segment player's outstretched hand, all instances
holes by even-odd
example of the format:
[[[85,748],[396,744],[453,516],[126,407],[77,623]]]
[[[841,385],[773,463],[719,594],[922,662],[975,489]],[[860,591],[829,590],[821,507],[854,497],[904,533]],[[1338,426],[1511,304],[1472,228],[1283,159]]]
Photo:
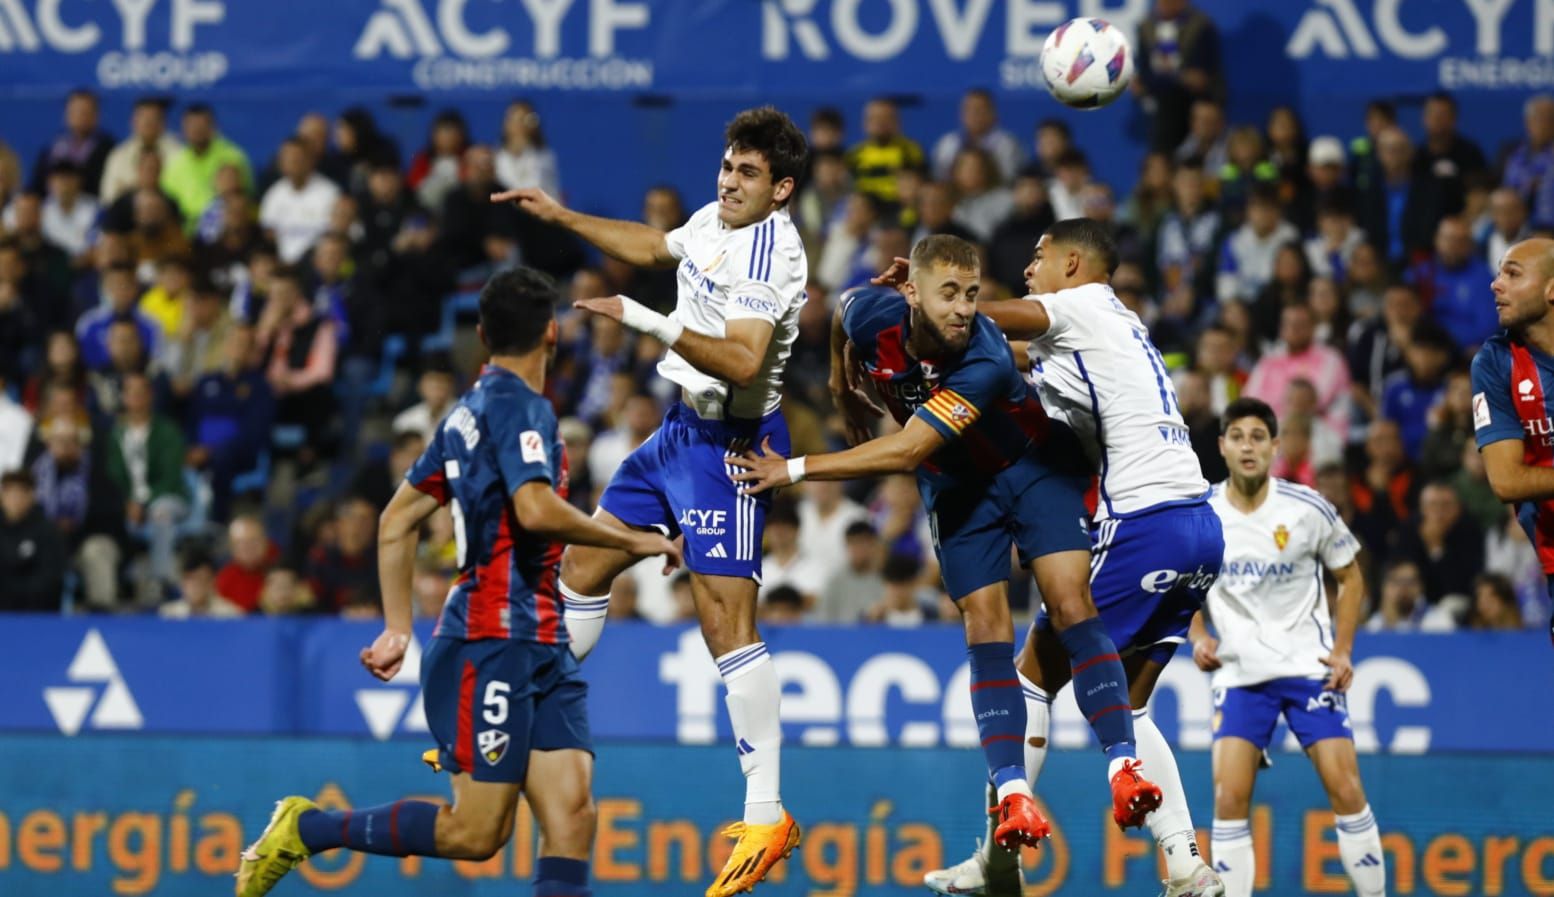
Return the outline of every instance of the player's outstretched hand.
[[[519,209],[543,221],[555,223],[559,221],[566,211],[565,207],[544,191],[538,188],[521,188],[491,194],[489,198],[492,203],[512,202]]]
[[[386,629],[375,640],[371,646],[362,650],[360,657],[362,664],[374,676],[383,681],[391,680],[400,670],[409,644],[410,633]]]
[[[906,282],[910,263],[909,258],[895,257],[887,269],[871,279],[871,284],[879,286],[887,286],[898,289]]]
[[[591,313],[596,314],[618,321],[622,321],[624,316],[624,304],[621,296],[611,296],[578,300],[573,303],[575,308]]]
[[[672,541],[657,532],[644,531],[639,533],[637,541],[630,552],[640,557],[662,556],[666,559],[662,573],[665,577],[683,565],[683,555],[680,541]]]
[[[1353,676],[1353,667],[1351,658],[1349,654],[1335,651],[1322,658],[1321,662],[1330,669],[1325,685],[1329,690],[1342,693],[1346,691],[1352,682]]]
[[[872,420],[882,418],[885,412],[869,394],[865,385],[866,375],[860,363],[855,359],[853,342],[849,341],[844,345],[843,384],[839,389],[833,379],[832,388],[833,401],[843,417],[846,438],[850,446],[855,446],[867,441],[873,436]]]
[[[749,449],[741,456],[731,456],[726,459],[727,463],[744,471],[731,477],[741,485],[741,493],[752,495],[761,493],[768,490],[791,484],[787,463],[788,459],[773,450],[769,435],[762,443],[760,455]]]
[[[1193,643],[1193,658],[1196,665],[1202,670],[1208,672],[1220,668],[1221,664],[1216,652],[1218,643],[1213,637],[1206,636]]]

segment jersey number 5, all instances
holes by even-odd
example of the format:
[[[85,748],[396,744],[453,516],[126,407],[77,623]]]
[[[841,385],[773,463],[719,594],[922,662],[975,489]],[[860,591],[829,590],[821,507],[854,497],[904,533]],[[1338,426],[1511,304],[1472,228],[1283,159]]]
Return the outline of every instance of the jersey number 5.
[[[483,717],[487,724],[495,726],[502,725],[508,718],[509,706],[508,695],[511,691],[508,683],[494,679],[488,683],[483,702],[484,706]]]

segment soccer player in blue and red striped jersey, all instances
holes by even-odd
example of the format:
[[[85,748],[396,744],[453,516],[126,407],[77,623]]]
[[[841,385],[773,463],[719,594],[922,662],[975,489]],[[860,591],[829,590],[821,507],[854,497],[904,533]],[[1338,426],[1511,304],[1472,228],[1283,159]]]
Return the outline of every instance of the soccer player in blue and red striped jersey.
[[[1499,324],[1506,329],[1486,341],[1476,355],[1471,366],[1473,416],[1476,438],[1492,489],[1502,501],[1516,504],[1519,520],[1535,547],[1546,576],[1554,583],[1554,404],[1554,295],[1554,240],[1533,237],[1509,247],[1492,284]]]
[[[864,395],[847,387],[848,369],[856,365],[903,429],[839,453],[784,459],[768,447],[729,462],[747,471],[734,477],[755,492],[811,479],[845,479],[915,470],[931,523],[945,587],[962,613],[970,654],[972,703],[998,804],[994,840],[1004,847],[1038,843],[1049,827],[1034,807],[1024,770],[1025,705],[1014,663],[1007,583],[1011,547],[1018,547],[1022,565],[1031,566],[1050,618],[1069,656],[1079,702],[1112,762],[1110,772],[1118,821],[1136,825],[1161,802],[1161,791],[1138,775],[1126,678],[1118,653],[1089,594],[1089,520],[1084,501],[1091,470],[1068,426],[1050,419],[1016,365],[1009,343],[992,320],[976,313],[981,264],[974,245],[942,234],[924,239],[914,249],[903,289],[865,288],[847,294],[839,308],[832,335],[832,390],[849,421],[852,442],[867,436],[858,423]]]
[[[587,897],[588,863],[595,828],[591,790],[592,752],[586,708],[586,688],[571,652],[557,582],[564,543],[591,544],[643,556],[666,555],[670,568],[679,564],[679,551],[660,533],[635,531],[589,518],[567,502],[568,464],[551,406],[543,396],[546,369],[557,345],[556,286],[544,275],[525,268],[496,274],[481,293],[479,331],[492,356],[476,384],[449,413],[379,520],[379,562],[386,629],[360,657],[367,670],[385,682],[400,670],[411,636],[411,581],[420,525],[438,508],[448,505],[454,520],[459,572],[420,667],[426,720],[439,748],[436,765],[452,773],[453,806],[406,800],[357,811],[323,811],[302,796],[282,799],[260,839],[243,853],[237,877],[237,897],[259,897],[309,855],[338,846],[379,855],[485,859],[497,853],[512,835],[519,793],[526,794],[543,835],[533,892],[540,897]]]

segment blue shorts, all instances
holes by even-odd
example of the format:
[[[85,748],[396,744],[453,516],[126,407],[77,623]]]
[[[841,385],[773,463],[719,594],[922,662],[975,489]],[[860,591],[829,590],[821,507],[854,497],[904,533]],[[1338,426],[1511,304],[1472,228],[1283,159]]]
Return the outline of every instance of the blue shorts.
[[[1308,749],[1317,742],[1329,738],[1353,738],[1344,694],[1327,690],[1323,680],[1302,678],[1280,678],[1250,686],[1214,689],[1213,738],[1236,737],[1247,740],[1260,749],[1266,749],[1270,743],[1281,713],[1303,749]]]
[[[421,676],[425,713],[429,728],[439,747],[440,763],[451,773],[466,772],[477,781],[523,784],[530,751],[577,749],[593,752],[586,705],[587,687],[569,647],[503,639],[466,640],[434,636],[422,657]]]
[[[773,499],[770,491],[755,496],[741,495],[724,458],[760,447],[769,436],[773,450],[787,457],[791,452],[787,426],[779,410],[759,420],[706,421],[681,402],[670,407],[659,429],[624,460],[600,498],[599,507],[631,526],[659,528],[671,538],[683,533],[685,566],[694,573],[760,579],[764,519]]]
[[[1018,548],[1020,565],[1028,566],[1035,558],[1060,551],[1089,550],[1089,518],[1084,499],[1090,478],[1053,471],[1034,453],[1028,453],[985,485],[930,492],[919,479],[924,504],[929,510],[935,550],[947,592],[956,601],[979,589],[1009,579],[1011,546]]]
[[[1221,520],[1206,501],[1152,509],[1133,516],[1103,520],[1093,527],[1090,588],[1100,618],[1122,657],[1144,652],[1148,658],[1165,664],[1185,640],[1192,616],[1199,610],[1218,575],[1225,551]],[[1037,626],[1049,626],[1044,610],[1038,614]]]

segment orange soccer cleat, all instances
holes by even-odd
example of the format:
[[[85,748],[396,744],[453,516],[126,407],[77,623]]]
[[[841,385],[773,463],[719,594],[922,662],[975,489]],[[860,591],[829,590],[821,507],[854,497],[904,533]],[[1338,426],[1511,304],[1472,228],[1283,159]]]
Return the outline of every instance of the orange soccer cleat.
[[[1160,806],[1163,798],[1159,787],[1142,777],[1138,771],[1141,765],[1137,759],[1124,760],[1122,767],[1110,780],[1113,794],[1113,818],[1120,828],[1143,827],[1146,817]]]
[[[1042,839],[1048,837],[1051,831],[1050,825],[1037,808],[1033,799],[1025,794],[1014,793],[1007,796],[995,807],[991,808],[989,812],[997,817],[998,823],[994,831],[993,842],[1009,851],[1022,846],[1038,848]]]

